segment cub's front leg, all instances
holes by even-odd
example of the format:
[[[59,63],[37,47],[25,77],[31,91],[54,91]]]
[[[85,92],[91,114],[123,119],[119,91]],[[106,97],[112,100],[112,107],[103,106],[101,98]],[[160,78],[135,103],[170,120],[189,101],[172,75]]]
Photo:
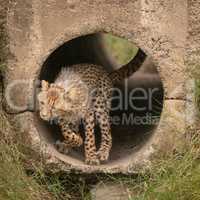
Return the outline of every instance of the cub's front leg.
[[[83,144],[83,140],[80,134],[76,133],[70,124],[64,121],[65,120],[60,120],[59,123],[62,133],[62,134],[64,137],[64,141],[61,142],[59,141],[56,142],[56,145],[58,149],[61,153],[68,153],[68,149],[69,150],[74,147],[78,147],[82,145]]]

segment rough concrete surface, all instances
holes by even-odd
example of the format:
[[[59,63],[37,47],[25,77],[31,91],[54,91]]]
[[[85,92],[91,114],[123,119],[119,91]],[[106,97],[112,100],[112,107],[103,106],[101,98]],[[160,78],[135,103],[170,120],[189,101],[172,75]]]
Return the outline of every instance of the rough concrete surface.
[[[158,126],[151,136],[140,149],[132,149],[132,153],[107,164],[98,166],[87,166],[81,160],[60,154],[54,148],[52,139],[45,135],[47,131],[45,127],[39,121],[37,113],[28,112],[14,117],[22,131],[26,133],[29,140],[28,142],[38,154],[42,153],[46,159],[47,167],[67,171],[74,170],[78,172],[106,172],[113,173],[117,172],[130,173],[140,170],[140,166],[145,166],[151,159],[153,155],[158,153],[162,150],[170,150],[176,147],[177,143],[183,139],[186,132],[187,123],[185,115],[187,114],[187,103],[186,97],[187,95],[186,84],[191,76],[190,70],[185,63],[199,63],[199,43],[200,38],[199,30],[200,22],[196,19],[200,17],[199,4],[197,1],[191,1],[187,4],[186,0],[180,1],[168,0],[170,1],[158,0],[152,1],[146,0],[122,1],[102,0],[101,2],[88,0],[84,1],[78,0],[51,0],[39,1],[41,0],[27,1],[23,0],[17,1],[12,0],[9,10],[7,14],[7,20],[6,33],[9,39],[8,49],[10,53],[7,59],[8,67],[5,74],[5,87],[9,86],[13,81],[20,80],[31,81],[30,84],[24,84],[23,90],[18,87],[12,89],[12,99],[14,104],[21,105],[27,105],[33,98],[35,87],[34,83],[39,77],[40,72],[44,63],[51,54],[63,44],[77,37],[98,32],[108,32],[129,40],[145,51],[152,59],[160,75],[164,89],[164,94],[163,111]],[[55,70],[54,66],[50,66],[50,72]],[[185,58],[186,51],[189,58]],[[189,27],[189,37],[188,34],[188,25]],[[192,67],[193,71],[197,68]],[[59,61],[59,54],[57,58]]]
[[[117,183],[112,183],[106,182],[108,183],[101,183],[101,182],[95,186],[91,191],[92,200],[102,200],[106,199],[113,200],[126,200],[130,199],[132,195],[129,189],[124,185]]]

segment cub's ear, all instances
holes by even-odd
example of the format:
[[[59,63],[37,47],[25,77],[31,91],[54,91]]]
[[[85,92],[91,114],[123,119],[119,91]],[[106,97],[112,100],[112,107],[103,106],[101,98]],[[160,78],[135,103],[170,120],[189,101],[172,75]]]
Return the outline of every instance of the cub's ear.
[[[42,91],[47,91],[49,87],[49,83],[47,81],[43,80],[42,80],[41,84],[42,88]]]

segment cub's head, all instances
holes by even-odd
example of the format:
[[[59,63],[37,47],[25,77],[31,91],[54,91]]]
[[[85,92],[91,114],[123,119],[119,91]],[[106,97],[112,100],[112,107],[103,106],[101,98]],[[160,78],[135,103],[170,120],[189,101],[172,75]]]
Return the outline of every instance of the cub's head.
[[[49,121],[61,116],[70,117],[72,117],[72,115],[76,115],[76,116],[87,106],[88,102],[88,91],[84,84],[80,82],[73,82],[64,87],[64,84],[60,83],[59,84],[55,83],[50,84],[46,81],[42,80],[42,84],[41,90],[37,96],[39,105],[40,117],[44,120]]]

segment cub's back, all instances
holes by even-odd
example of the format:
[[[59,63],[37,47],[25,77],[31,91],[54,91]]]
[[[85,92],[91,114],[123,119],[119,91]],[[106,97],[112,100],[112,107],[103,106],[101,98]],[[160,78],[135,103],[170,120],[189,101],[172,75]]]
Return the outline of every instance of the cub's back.
[[[112,87],[112,82],[109,76],[109,74],[102,66],[91,64],[76,64],[78,65],[73,65],[67,68],[65,68],[61,71],[56,80],[56,83],[61,82],[63,82],[67,80],[71,80],[75,81],[75,80],[84,82],[88,87],[90,89],[99,89],[104,91],[105,93],[108,89],[109,91]]]

